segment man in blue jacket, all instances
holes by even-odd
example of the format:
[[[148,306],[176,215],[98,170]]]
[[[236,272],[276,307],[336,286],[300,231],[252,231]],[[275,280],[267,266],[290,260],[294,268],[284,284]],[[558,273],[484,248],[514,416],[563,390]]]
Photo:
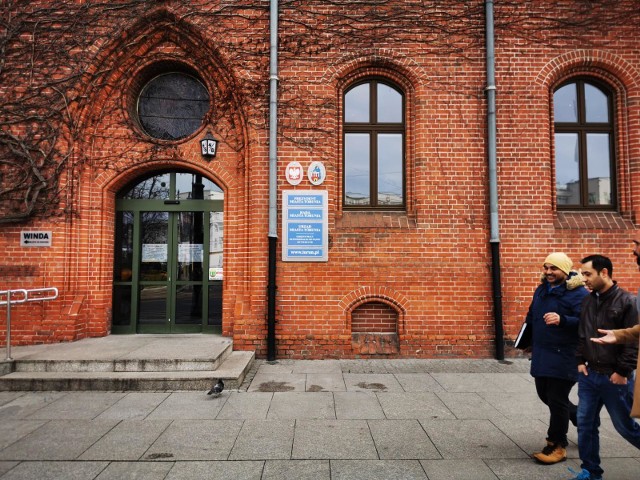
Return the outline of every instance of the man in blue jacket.
[[[570,392],[577,380],[577,364],[575,356],[578,343],[578,327],[582,302],[588,292],[579,273],[572,270],[573,262],[566,254],[560,252],[550,253],[544,261],[542,281],[535,291],[527,316],[526,321],[532,329],[532,341],[531,374],[534,378],[538,396],[548,406],[550,414],[549,426],[545,445],[541,452],[536,453],[532,456],[538,461],[545,464],[552,464],[566,460],[567,432],[570,419],[575,425],[576,407],[569,399]]]

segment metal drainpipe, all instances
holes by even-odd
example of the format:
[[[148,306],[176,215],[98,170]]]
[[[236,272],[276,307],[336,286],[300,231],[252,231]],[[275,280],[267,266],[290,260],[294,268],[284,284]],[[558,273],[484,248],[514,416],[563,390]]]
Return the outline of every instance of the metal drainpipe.
[[[267,295],[268,299],[267,310],[267,361],[274,361],[276,357],[275,326],[276,302],[276,260],[277,234],[277,100],[278,78],[278,0],[270,0],[270,92],[269,115],[269,222],[268,245],[268,276]]]
[[[504,360],[504,337],[502,313],[502,303],[501,280],[499,227],[497,182],[496,125],[496,104],[494,32],[493,0],[485,0],[486,20],[486,53],[487,85],[486,89],[487,97],[487,131],[489,179],[490,221],[490,242],[492,261],[492,285],[494,309],[495,341],[496,360]]]

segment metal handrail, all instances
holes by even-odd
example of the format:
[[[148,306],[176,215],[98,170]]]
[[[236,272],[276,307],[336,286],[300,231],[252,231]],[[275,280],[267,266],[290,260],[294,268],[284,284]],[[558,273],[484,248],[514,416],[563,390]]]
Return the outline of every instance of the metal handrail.
[[[7,305],[7,310],[6,361],[12,361],[11,354],[11,304],[16,304],[37,301],[46,301],[58,298],[58,289],[54,287],[49,288],[31,289],[0,290],[0,305]],[[11,298],[15,293],[17,298]]]

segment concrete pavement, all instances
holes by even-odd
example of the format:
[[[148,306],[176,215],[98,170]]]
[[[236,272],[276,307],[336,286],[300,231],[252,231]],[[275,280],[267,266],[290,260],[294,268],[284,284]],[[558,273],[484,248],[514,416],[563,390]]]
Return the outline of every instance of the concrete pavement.
[[[566,467],[579,469],[576,429],[570,426],[569,461],[550,466],[538,465],[528,455],[543,448],[548,419],[547,409],[537,398],[526,358],[503,363],[492,360],[348,360],[256,362],[238,389],[225,390],[219,398],[208,397],[204,391],[108,392],[0,392],[0,479],[276,479],[366,480],[385,479],[473,480],[560,479],[572,478]],[[640,476],[640,452],[617,435],[605,412],[601,432],[601,450],[606,480],[637,480]]]

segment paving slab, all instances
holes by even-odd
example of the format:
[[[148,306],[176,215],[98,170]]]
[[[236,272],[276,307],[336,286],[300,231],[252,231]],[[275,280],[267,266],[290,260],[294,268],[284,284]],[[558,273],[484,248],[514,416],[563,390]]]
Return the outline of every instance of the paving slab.
[[[326,391],[341,392],[347,391],[344,379],[341,373],[310,373],[307,374],[305,391],[310,392]]]
[[[273,393],[267,392],[229,392],[227,400],[215,419],[266,419],[273,396]]]
[[[539,400],[534,389],[520,392],[477,392],[478,395],[490,404],[506,417],[519,418],[525,417],[536,418],[549,418],[549,412],[548,407]]]
[[[334,396],[336,419],[382,419],[386,418],[378,397],[374,392],[360,391],[355,392],[335,392]]]
[[[368,374],[346,373],[343,375],[347,390],[348,391],[364,391],[387,392],[400,392],[404,391],[400,384],[393,375],[383,374]]]
[[[435,392],[444,391],[444,389],[434,378],[430,373],[398,373],[393,375],[400,384],[405,392]]]
[[[165,401],[170,394],[166,392],[159,392],[155,393],[149,392],[131,392],[119,400],[96,417],[98,419],[121,419],[140,420],[144,419],[158,407],[161,403]]]
[[[484,461],[500,480],[561,480],[575,478],[568,469],[570,467],[576,471],[580,471],[579,461],[570,460],[551,465],[543,465],[529,459],[487,459]],[[609,478],[605,477],[608,480],[621,480],[616,477]]]
[[[459,419],[491,419],[504,417],[504,415],[491,404],[488,402],[477,393],[469,393],[449,392],[443,391],[435,394],[452,413]]]
[[[294,442],[292,453],[292,459],[379,459],[367,422],[363,420],[300,420],[296,422]]]
[[[342,374],[342,368],[339,360],[298,360],[293,363],[292,373],[317,374]]]
[[[1,476],[12,469],[17,465],[19,464],[19,462],[13,461],[0,461],[0,476]]]
[[[425,480],[427,477],[420,463],[416,460],[383,460],[371,461],[337,460],[331,462],[331,480]]]
[[[83,453],[79,458],[81,460],[99,460],[122,461],[132,461],[140,459],[150,447],[168,427],[172,421],[166,420],[124,420],[107,433]]]
[[[27,417],[33,419],[79,420],[87,420],[94,419],[128,394],[117,392],[77,392],[73,395],[65,395],[45,405]]]
[[[31,392],[27,394],[20,392],[20,395],[14,399],[0,406],[0,420],[12,418],[16,419],[20,418],[25,419],[35,412],[65,396],[67,393],[59,392]]]
[[[480,459],[495,458],[528,458],[528,454],[524,452],[508,437],[504,433],[488,420],[466,420],[428,419],[419,421],[444,459],[455,459],[476,458]]]
[[[376,446],[380,459],[441,459],[442,457],[420,424],[417,420],[369,420],[368,424]]]
[[[219,461],[205,462],[201,461],[187,462],[179,462],[175,463],[165,480],[239,480],[260,480],[264,466],[264,462],[260,461],[227,461],[223,462]]]
[[[453,414],[434,392],[421,392],[411,393],[403,392],[401,393],[378,393],[377,396],[387,419],[408,419],[431,418],[456,418]]]
[[[546,441],[548,425],[539,419],[522,416],[524,417],[502,418],[495,418],[491,420],[493,424],[526,453],[530,455],[541,450],[546,445]],[[577,448],[575,443],[570,443],[567,450],[568,456],[575,458],[577,457]],[[569,434],[575,433],[575,427],[569,426]]]
[[[15,400],[17,398],[24,395],[24,392],[18,392],[0,391],[0,407]]]
[[[169,462],[111,462],[98,476],[95,480],[122,480],[126,479],[145,480],[153,480],[164,479],[173,466],[173,463]]]
[[[229,457],[229,460],[256,460],[279,459],[289,459],[291,455],[292,446],[294,438],[294,432],[295,420],[246,420],[242,427]]]
[[[215,398],[211,396],[206,395],[206,392],[173,392],[145,418],[150,419],[215,419],[228,399],[228,393],[224,393],[219,397]]]
[[[457,459],[453,460],[443,459],[441,460],[421,460],[420,462],[427,475],[430,480],[498,480],[498,478],[483,460],[477,459]],[[531,477],[531,479],[538,477]]]
[[[479,374],[471,373],[431,373],[434,378],[446,391],[453,392],[489,392],[504,391],[500,384],[491,379],[493,377],[485,376],[483,372]]]
[[[265,373],[260,370],[258,370],[247,391],[276,392],[287,392],[291,391],[302,392],[306,391],[306,374],[281,373],[277,372],[272,373],[270,372]]]
[[[0,460],[75,460],[92,445],[115,426],[118,422],[111,420],[52,420],[0,451]]]
[[[261,480],[331,480],[330,460],[290,460],[286,461],[274,460],[269,460],[265,462],[264,471]]]
[[[232,420],[175,420],[169,426],[149,448],[142,459],[147,460],[166,461],[189,460],[227,460],[242,425],[242,421]]]
[[[534,379],[529,374],[513,373],[483,373],[479,374],[491,384],[496,385],[501,391],[508,392],[518,392],[527,391],[532,388],[535,391]]]
[[[3,418],[0,424],[0,450],[3,449],[39,428],[46,423],[46,420],[23,420],[19,419]]]
[[[50,473],[49,466],[63,469],[43,478],[100,478],[191,478],[305,479],[334,480],[338,478],[428,478],[432,480],[571,479],[567,467],[579,468],[576,427],[569,426],[568,462],[550,466],[538,465],[528,456],[543,446],[549,419],[548,409],[537,397],[527,361],[501,362],[490,360],[401,360],[279,361],[273,364],[257,359],[240,387],[228,387],[218,399],[206,395],[206,391],[106,392],[0,392],[0,478],[38,478],[38,472]],[[601,446],[606,479],[640,478],[640,453],[617,434],[603,408]],[[105,467],[98,471],[66,469],[68,464],[100,465]],[[271,382],[265,391],[247,391],[259,374],[258,382]],[[570,396],[577,400],[575,387]],[[343,389],[338,378],[345,379]]]
[[[88,480],[96,478],[107,466],[108,462],[82,462],[60,461],[53,462],[49,461],[35,461],[31,462],[23,462],[19,464],[2,476],[2,480],[43,480],[54,479],[77,480]]]
[[[336,417],[333,396],[332,392],[275,392],[273,397],[269,411],[267,415],[267,419],[335,419]]]

